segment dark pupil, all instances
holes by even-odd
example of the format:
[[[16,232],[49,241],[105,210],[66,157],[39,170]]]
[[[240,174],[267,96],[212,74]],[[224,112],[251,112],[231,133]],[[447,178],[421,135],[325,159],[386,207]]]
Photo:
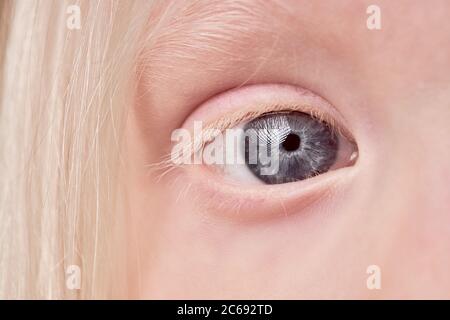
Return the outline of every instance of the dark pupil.
[[[297,134],[289,133],[286,138],[282,144],[282,147],[287,151],[295,151],[299,148],[300,144],[300,138]]]

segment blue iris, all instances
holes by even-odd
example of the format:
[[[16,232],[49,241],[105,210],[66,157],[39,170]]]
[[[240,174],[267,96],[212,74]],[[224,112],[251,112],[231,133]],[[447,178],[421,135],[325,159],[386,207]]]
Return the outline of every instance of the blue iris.
[[[247,137],[245,143],[245,151],[246,165],[256,177],[268,184],[278,184],[299,181],[326,172],[336,161],[338,149],[338,137],[328,124],[305,113],[297,112],[278,112],[263,115],[247,123],[244,127],[244,131],[256,132],[257,148],[251,148],[252,144]],[[263,151],[272,157],[276,151],[278,164],[276,171],[270,174],[263,174],[263,169],[266,164],[260,161],[263,157]],[[256,157],[257,161],[248,161]]]

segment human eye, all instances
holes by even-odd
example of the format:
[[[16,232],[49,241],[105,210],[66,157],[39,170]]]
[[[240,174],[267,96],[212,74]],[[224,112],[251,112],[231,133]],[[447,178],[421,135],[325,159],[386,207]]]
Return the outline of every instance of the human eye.
[[[207,107],[223,108],[226,101],[233,105],[228,115],[216,116],[216,120],[203,132],[204,139],[195,152],[204,166],[220,176],[217,178],[236,185],[274,185],[300,182],[328,172],[351,166],[355,163],[358,155],[358,147],[353,137],[336,110],[326,101],[309,91],[288,86],[277,86],[264,85],[234,90],[228,97],[226,92],[221,98],[214,101]]]
[[[338,169],[350,165],[356,158],[356,146],[330,124],[307,113],[296,111],[284,110],[264,114],[241,125],[242,129],[238,137],[238,141],[231,139],[225,133],[225,142],[219,150],[224,152],[225,161],[222,167],[224,174],[236,178],[243,177],[246,182],[252,181],[267,184],[281,184],[304,180],[319,175],[328,171]],[[230,151],[237,151],[235,157],[229,155]]]

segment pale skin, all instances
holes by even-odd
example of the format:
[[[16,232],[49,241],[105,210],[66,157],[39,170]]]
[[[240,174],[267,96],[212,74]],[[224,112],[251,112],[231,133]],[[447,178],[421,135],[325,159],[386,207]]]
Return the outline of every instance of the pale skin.
[[[155,19],[165,15],[157,30],[144,67],[144,76],[138,79],[138,94],[127,123],[126,156],[124,175],[126,179],[127,201],[130,296],[141,298],[450,298],[450,29],[449,22],[450,4],[447,0],[421,1],[288,1],[274,3],[267,1],[220,1],[177,2],[166,11],[169,2],[160,5],[154,13]],[[149,170],[149,164],[158,162],[171,151],[171,132],[180,127],[205,102],[222,92],[245,85],[286,84],[311,90],[334,106],[343,117],[358,146],[359,156],[355,164],[303,181],[277,185],[242,185],[240,181],[229,182],[220,174],[200,165],[177,168],[157,180],[162,172]],[[381,30],[368,30],[366,7],[376,3],[381,9]],[[381,269],[381,290],[368,290],[366,268],[375,264]],[[212,107],[197,114],[205,121],[221,113]]]

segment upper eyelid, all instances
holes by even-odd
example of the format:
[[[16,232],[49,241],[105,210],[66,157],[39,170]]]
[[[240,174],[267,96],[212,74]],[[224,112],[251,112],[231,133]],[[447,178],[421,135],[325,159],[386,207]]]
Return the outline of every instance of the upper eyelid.
[[[241,112],[235,112],[228,114],[221,115],[217,120],[209,121],[205,129],[217,129],[222,132],[227,129],[235,126],[243,122],[251,120],[268,113],[279,112],[290,112],[294,111],[306,113],[314,118],[326,123],[329,124],[332,129],[342,134],[348,138],[353,142],[354,139],[346,127],[337,119],[319,107],[306,104],[274,104],[270,105],[254,106],[250,110],[246,110]]]
[[[351,141],[355,141],[346,120],[337,107],[333,105],[318,94],[294,84],[273,83],[273,84],[262,83],[237,87],[218,94],[200,105],[185,121],[182,127],[187,129],[191,128],[193,120],[200,120],[206,123],[205,128],[215,128],[222,130],[233,127],[240,122],[255,118],[269,112],[288,111],[296,111],[306,113],[319,120],[328,123],[334,130],[338,131]]]
[[[341,116],[338,112],[334,112],[331,114],[330,110],[326,111],[321,107],[314,104],[300,103],[275,103],[271,104],[263,103],[253,104],[250,106],[242,105],[242,111],[233,111],[222,113],[213,120],[209,120],[204,128],[205,129],[217,129],[221,132],[234,127],[246,121],[252,120],[267,113],[278,112],[290,112],[295,111],[305,113],[320,121],[327,123],[331,129],[341,134],[351,142],[355,144],[355,140]]]

